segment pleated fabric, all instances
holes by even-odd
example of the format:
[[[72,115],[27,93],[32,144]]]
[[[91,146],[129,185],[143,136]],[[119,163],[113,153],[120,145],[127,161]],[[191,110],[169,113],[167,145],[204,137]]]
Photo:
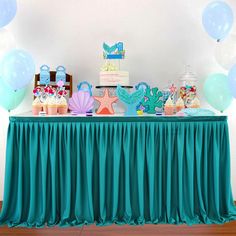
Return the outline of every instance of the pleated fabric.
[[[80,226],[87,224],[107,225],[112,223],[137,225],[150,223],[155,224],[163,223],[170,224],[220,224],[236,219],[236,209],[233,202],[230,180],[230,156],[227,117],[57,117],[10,117],[7,144],[5,181],[3,207],[0,216],[0,225],[32,227],[55,226]]]

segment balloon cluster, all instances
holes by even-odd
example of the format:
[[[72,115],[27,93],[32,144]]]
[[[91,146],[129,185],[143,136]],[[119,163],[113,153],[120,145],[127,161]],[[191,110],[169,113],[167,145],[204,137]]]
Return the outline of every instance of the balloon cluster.
[[[7,31],[4,27],[10,23],[16,15],[17,9],[17,4],[16,0],[0,0],[0,92],[1,94],[0,105],[4,108],[9,111],[15,109],[22,101],[26,92],[26,88],[31,81],[35,73],[35,67],[34,60],[28,52],[19,49],[15,49],[15,43],[14,38],[11,33]]]
[[[232,10],[229,5],[222,1],[215,1],[208,4],[203,13],[202,20],[203,25],[208,34],[213,38],[217,40],[217,44],[215,54],[216,61],[226,70],[230,70],[228,76],[221,73],[217,73],[209,75],[204,85],[204,93],[207,100],[210,105],[219,111],[222,112],[227,109],[230,105],[234,96],[236,99],[236,35],[232,35],[226,39],[232,28],[234,20],[234,15]]]

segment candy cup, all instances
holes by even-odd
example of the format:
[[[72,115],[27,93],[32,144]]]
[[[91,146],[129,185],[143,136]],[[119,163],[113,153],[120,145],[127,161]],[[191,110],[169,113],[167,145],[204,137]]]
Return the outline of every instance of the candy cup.
[[[61,115],[63,115],[67,114],[68,108],[68,106],[64,105],[60,105],[62,106],[58,107],[58,113]]]
[[[48,105],[48,110],[47,108],[48,115],[57,115],[57,105]]]
[[[170,115],[174,115],[174,109],[175,111],[174,106],[166,106],[164,109],[164,111],[165,115],[170,116]]]
[[[32,114],[35,115],[39,115],[39,112],[43,111],[42,110],[42,106],[40,105],[32,105]]]

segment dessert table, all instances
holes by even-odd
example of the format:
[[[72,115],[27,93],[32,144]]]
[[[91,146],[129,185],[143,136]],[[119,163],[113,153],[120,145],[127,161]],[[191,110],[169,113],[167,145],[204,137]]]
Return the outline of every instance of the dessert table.
[[[121,224],[143,224],[148,223],[155,224],[164,223],[175,224],[224,223],[236,219],[236,209],[233,202],[230,180],[230,155],[227,117],[222,116],[204,117],[158,117],[154,116],[132,117],[75,117],[71,116],[45,117],[11,116],[9,125],[7,141],[5,182],[3,206],[0,216],[0,225],[35,227],[52,226],[56,225],[65,226],[80,226],[87,224],[107,225],[112,223]]]

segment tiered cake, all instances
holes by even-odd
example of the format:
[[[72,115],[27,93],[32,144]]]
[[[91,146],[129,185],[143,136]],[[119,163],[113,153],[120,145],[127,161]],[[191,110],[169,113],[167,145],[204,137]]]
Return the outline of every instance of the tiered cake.
[[[123,44],[124,43],[120,42],[110,47],[105,42],[103,45],[103,55],[105,62],[105,63],[101,69],[100,75],[100,79],[99,81],[101,86],[118,86],[116,85],[128,86],[129,84],[129,72],[120,70],[120,60],[123,60],[125,56],[125,52],[123,48]]]

